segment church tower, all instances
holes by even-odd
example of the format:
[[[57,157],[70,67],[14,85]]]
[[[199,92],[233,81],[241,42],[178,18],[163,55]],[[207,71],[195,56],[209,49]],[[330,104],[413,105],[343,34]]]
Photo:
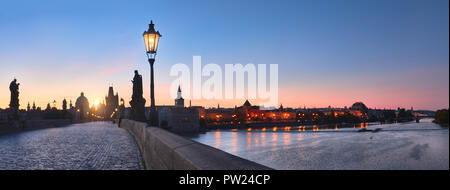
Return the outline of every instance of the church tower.
[[[181,95],[181,90],[180,86],[179,86],[177,94],[177,98],[175,100],[175,107],[184,107],[184,100]]]
[[[65,98],[64,97],[62,104],[62,109],[65,110],[67,109],[67,102]]]
[[[105,98],[106,103],[105,108],[105,115],[107,118],[111,118],[111,116],[113,113],[114,112],[115,114],[115,110],[118,108],[119,104],[119,101],[118,94],[117,92],[114,96],[114,91],[112,86],[110,86],[108,90],[108,94]]]

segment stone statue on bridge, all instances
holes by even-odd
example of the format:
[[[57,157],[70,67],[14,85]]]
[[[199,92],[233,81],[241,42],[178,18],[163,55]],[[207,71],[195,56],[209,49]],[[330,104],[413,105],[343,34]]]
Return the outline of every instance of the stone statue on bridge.
[[[10,84],[9,88],[11,93],[11,97],[9,106],[10,110],[10,114],[9,115],[10,119],[17,120],[18,118],[19,102],[19,87],[20,83],[17,83],[17,81],[15,78]]]
[[[138,72],[136,69],[134,72],[135,73],[134,77],[132,81],[133,85],[133,89],[132,100],[129,102],[131,106],[131,119],[139,121],[146,121],[145,112],[145,104],[146,100],[143,97],[142,77]]]

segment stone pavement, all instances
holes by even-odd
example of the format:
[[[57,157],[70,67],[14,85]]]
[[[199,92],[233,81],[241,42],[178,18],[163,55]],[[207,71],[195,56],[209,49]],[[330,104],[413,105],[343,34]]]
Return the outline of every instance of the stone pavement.
[[[72,124],[65,127],[35,130],[0,136],[0,170],[61,170],[138,170],[143,169],[141,156],[138,148],[132,136],[125,130],[118,127],[110,122],[89,122],[91,123]]]

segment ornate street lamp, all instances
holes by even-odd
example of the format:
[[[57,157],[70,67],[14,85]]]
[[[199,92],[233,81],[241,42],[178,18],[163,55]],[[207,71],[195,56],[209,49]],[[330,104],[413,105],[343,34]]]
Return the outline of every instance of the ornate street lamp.
[[[150,64],[151,73],[150,90],[151,88],[150,97],[151,101],[150,118],[150,125],[153,126],[158,126],[158,121],[156,109],[155,105],[154,90],[154,72],[153,67],[157,50],[159,39],[161,36],[159,32],[160,31],[155,31],[153,22],[151,20],[151,22],[147,31],[144,31],[143,35],[144,39],[147,57]]]

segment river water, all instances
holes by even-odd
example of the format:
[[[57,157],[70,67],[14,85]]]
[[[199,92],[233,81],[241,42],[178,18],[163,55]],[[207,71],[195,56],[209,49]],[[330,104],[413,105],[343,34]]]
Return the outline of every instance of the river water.
[[[191,138],[191,139],[217,148],[230,153],[276,169],[312,170],[373,169],[401,170],[406,169],[420,170],[425,169],[449,170],[449,129],[433,123],[431,119],[423,119],[418,123],[413,122],[376,125],[356,125],[350,128],[331,127],[326,129],[303,130],[303,127],[285,127],[275,129],[271,128],[255,130],[214,130]],[[362,126],[371,129],[382,128],[380,132],[357,132]]]

